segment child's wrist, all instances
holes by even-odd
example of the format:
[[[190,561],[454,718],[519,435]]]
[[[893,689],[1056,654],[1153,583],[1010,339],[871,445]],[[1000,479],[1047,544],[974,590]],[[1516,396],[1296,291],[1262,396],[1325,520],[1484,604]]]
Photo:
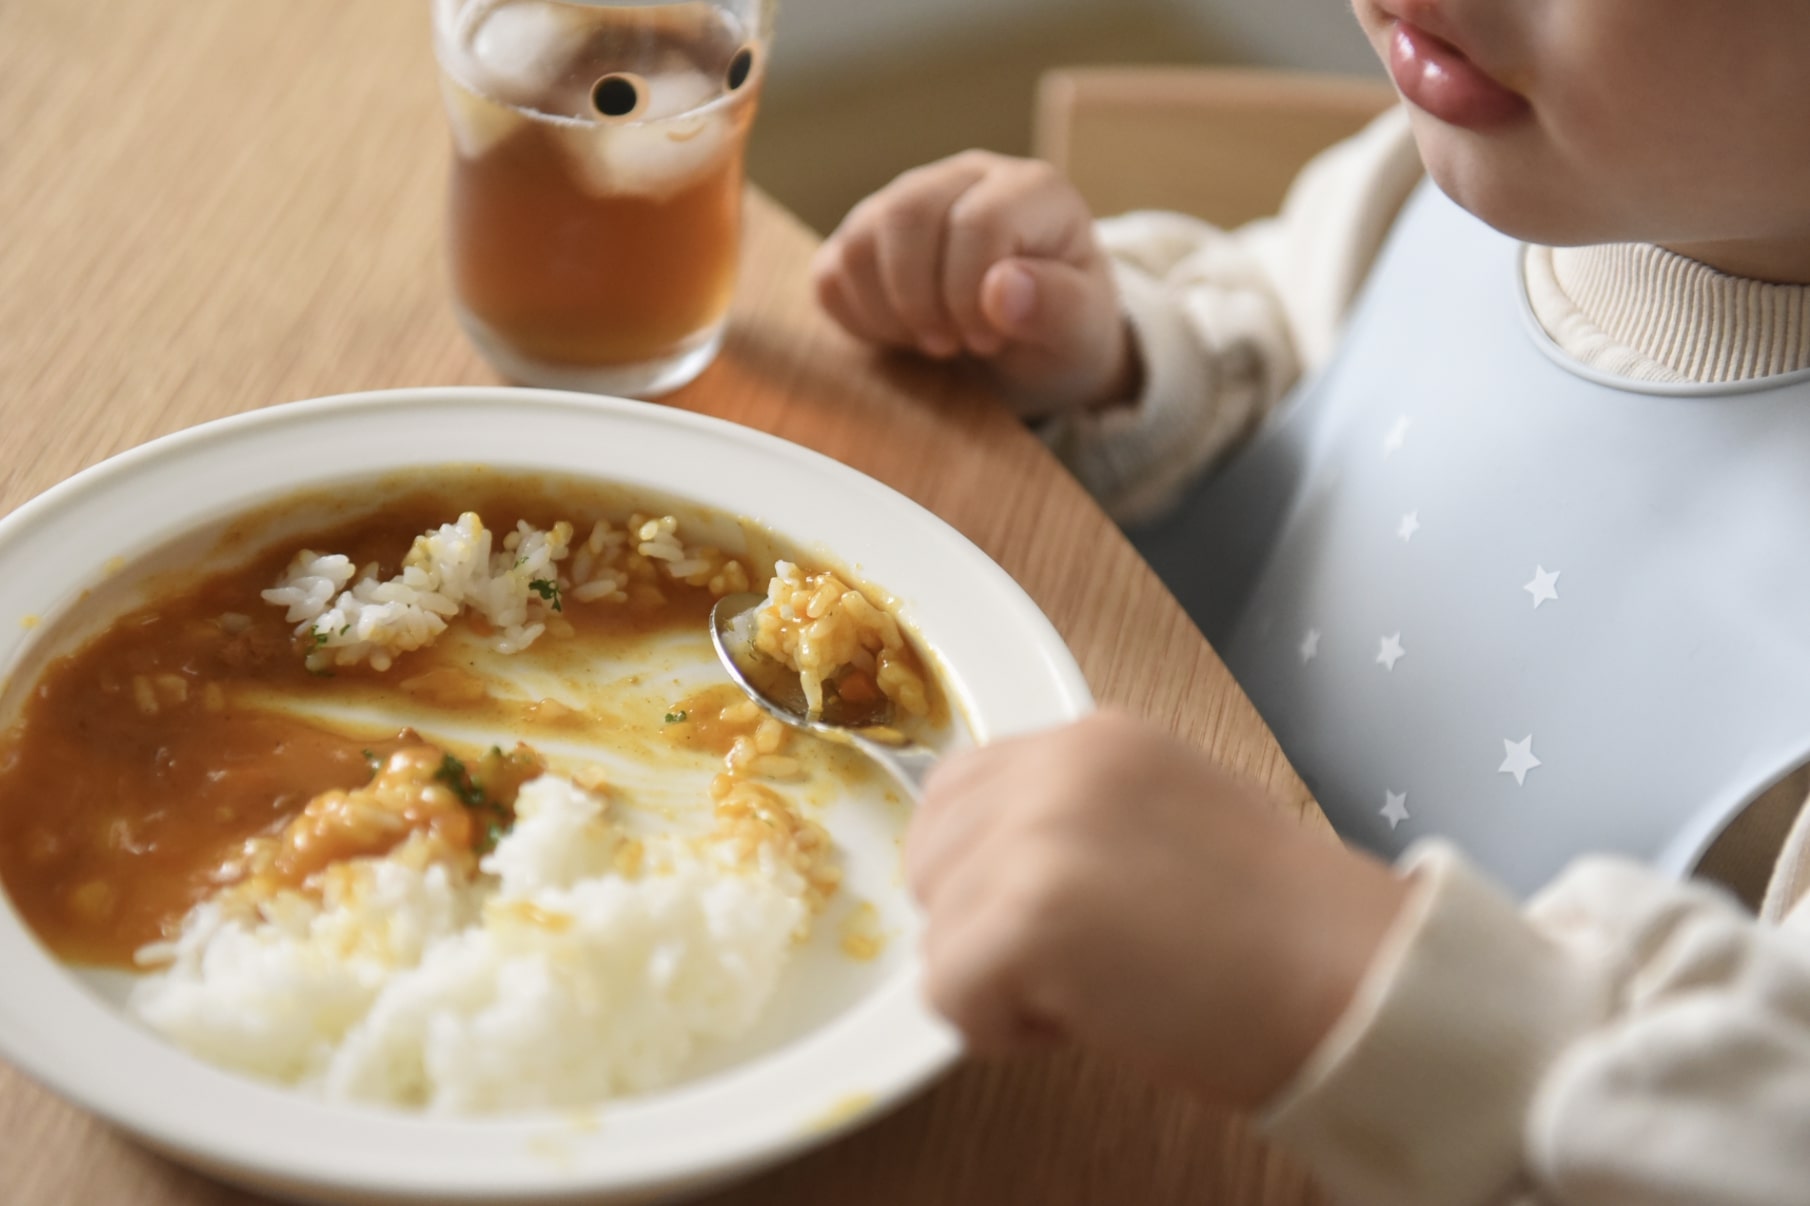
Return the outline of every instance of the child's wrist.
[[[1284,886],[1272,938],[1275,943],[1278,1000],[1269,1026],[1273,1043],[1270,1083],[1255,1105],[1277,1096],[1292,1082],[1348,1010],[1413,889],[1381,863],[1336,845],[1305,839],[1285,855],[1280,878]]]

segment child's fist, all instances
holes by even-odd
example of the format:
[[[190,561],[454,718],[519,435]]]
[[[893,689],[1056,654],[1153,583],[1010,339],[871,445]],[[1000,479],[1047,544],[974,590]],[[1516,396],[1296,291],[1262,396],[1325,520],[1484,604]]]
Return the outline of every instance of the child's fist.
[[[812,268],[818,295],[826,310],[852,334],[944,359],[965,351],[985,360],[1026,413],[1041,414],[1121,400],[1135,387],[1135,349],[1121,313],[1109,263],[1096,241],[1088,207],[1067,180],[1043,162],[970,151],[909,171],[856,206],[820,250]]]
[[[1384,867],[1276,815],[1255,790],[1233,780],[1192,749],[1119,715],[1101,714],[1059,730],[1000,742],[953,759],[935,773],[907,840],[907,872],[928,917],[924,944],[927,995],[981,1053],[998,1053],[1055,1039],[1069,1039],[1128,1059],[1222,1104],[1249,1108],[1267,1100],[1288,1081],[1343,1010],[1402,901],[1405,888]]]

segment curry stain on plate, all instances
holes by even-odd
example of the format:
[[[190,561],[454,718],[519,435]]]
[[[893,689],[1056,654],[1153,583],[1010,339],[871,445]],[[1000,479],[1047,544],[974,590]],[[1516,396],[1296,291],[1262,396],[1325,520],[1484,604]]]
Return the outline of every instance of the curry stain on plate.
[[[574,1109],[566,1113],[566,1121],[573,1132],[586,1135],[595,1133],[601,1130],[603,1123],[601,1106],[591,1106]]]
[[[603,1128],[603,1108],[602,1104],[569,1109],[562,1115],[563,1129],[529,1136],[525,1142],[525,1150],[531,1157],[544,1162],[562,1172],[571,1172],[577,1167],[578,1148],[573,1141],[600,1133]]]
[[[574,1107],[563,1115],[561,1128],[530,1136],[523,1144],[523,1150],[542,1163],[549,1164],[559,1172],[571,1172],[577,1168],[577,1155],[582,1140],[603,1130],[603,1104]]]
[[[846,956],[859,962],[871,962],[884,951],[889,935],[880,928],[880,917],[877,908],[870,901],[861,901],[842,920],[839,936],[839,947]]]
[[[43,620],[38,614],[27,614],[19,618],[19,628],[26,630],[30,630],[39,626]]]
[[[577,1168],[577,1152],[567,1137],[560,1135],[544,1134],[529,1137],[525,1143],[525,1150],[529,1156],[553,1167],[557,1171],[568,1174]]]
[[[874,1094],[869,1092],[854,1092],[841,1097],[820,1113],[806,1122],[802,1129],[803,1134],[814,1135],[837,1130],[861,1117],[875,1105],[877,1100]]]

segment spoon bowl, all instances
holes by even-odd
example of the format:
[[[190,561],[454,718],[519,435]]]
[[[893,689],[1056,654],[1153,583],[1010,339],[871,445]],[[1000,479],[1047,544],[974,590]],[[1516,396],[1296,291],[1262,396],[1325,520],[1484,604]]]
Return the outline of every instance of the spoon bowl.
[[[723,596],[711,609],[711,634],[716,653],[732,679],[764,712],[790,726],[858,749],[885,769],[914,803],[921,799],[923,784],[938,759],[934,750],[907,740],[884,724],[885,715],[873,712],[840,716],[810,713],[799,674],[758,650],[754,641],[756,612],[767,601],[764,594],[745,592]]]

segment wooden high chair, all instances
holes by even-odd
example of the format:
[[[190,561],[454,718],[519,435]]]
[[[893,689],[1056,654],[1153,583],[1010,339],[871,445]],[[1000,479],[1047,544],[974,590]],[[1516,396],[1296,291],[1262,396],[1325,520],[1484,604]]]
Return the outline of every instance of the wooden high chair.
[[[1102,66],[1053,69],[1040,79],[1034,123],[1034,153],[1065,172],[1099,216],[1139,209],[1175,210],[1228,227],[1277,212],[1290,181],[1314,154],[1356,131],[1397,100],[1394,90],[1382,80],[1277,70],[1207,67]]]

